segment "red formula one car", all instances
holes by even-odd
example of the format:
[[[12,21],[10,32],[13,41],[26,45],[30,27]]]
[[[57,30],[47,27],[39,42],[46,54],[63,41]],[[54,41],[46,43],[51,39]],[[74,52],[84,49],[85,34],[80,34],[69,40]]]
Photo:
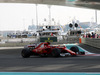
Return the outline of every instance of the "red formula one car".
[[[51,56],[55,57],[64,56],[75,56],[81,54],[81,55],[85,53],[78,52],[80,51],[75,47],[70,48],[73,50],[70,50],[65,47],[67,46],[62,45],[54,46],[55,45],[50,45],[50,43],[49,42],[45,42],[44,43],[29,45],[25,46],[21,53],[21,54],[23,58],[27,58],[31,56],[32,55],[45,56]]]

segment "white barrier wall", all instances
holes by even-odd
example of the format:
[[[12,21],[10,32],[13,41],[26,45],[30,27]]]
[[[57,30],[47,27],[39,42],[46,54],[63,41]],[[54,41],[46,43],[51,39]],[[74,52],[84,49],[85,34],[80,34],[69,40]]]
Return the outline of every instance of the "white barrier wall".
[[[95,47],[100,48],[100,38],[83,38],[81,39],[83,44],[85,44]]]

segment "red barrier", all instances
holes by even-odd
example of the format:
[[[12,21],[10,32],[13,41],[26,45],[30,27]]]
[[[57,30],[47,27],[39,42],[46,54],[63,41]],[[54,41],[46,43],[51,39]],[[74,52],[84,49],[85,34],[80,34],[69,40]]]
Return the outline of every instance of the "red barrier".
[[[82,43],[81,38],[79,38],[79,43]]]

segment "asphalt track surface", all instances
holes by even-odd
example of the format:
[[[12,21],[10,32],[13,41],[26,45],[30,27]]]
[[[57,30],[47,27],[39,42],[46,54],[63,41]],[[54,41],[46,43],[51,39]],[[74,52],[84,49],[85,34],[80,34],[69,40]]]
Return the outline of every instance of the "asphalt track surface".
[[[22,58],[20,54],[21,53],[21,49],[7,49],[5,50],[0,50],[0,72],[100,72],[100,56],[86,56],[70,57],[61,57],[57,58],[49,57],[44,57],[42,58],[38,56],[33,56],[29,58]],[[100,49],[95,48],[93,47],[81,44],[80,46],[86,49],[91,52],[98,53],[100,53]]]

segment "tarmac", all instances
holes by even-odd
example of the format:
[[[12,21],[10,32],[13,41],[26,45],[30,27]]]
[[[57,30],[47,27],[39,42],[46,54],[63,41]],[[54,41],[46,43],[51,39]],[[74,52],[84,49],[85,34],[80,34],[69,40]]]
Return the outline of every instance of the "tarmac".
[[[93,47],[85,44],[79,44],[79,46],[90,52],[95,53],[100,53],[100,48]]]

